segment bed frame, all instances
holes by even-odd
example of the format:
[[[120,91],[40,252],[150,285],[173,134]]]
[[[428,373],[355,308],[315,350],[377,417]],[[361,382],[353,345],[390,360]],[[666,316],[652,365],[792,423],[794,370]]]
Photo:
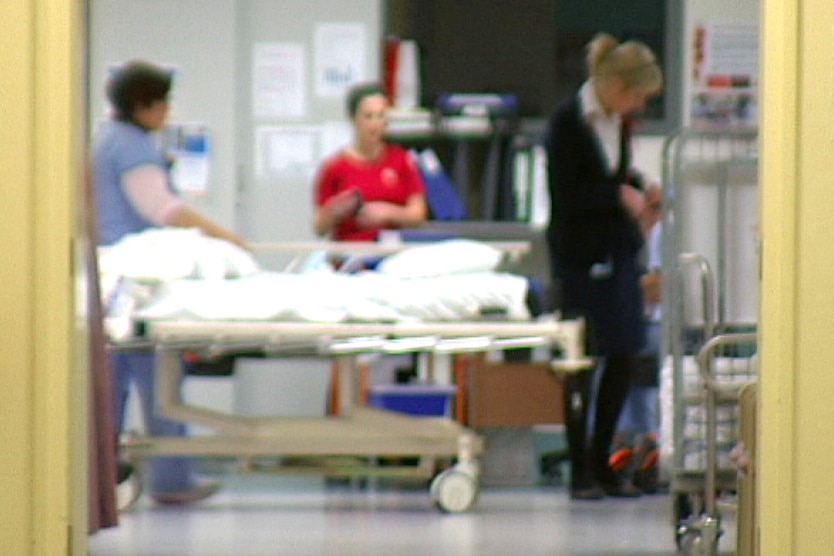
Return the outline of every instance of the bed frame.
[[[430,490],[432,501],[444,512],[460,512],[471,508],[477,498],[479,473],[478,457],[484,450],[483,440],[472,431],[449,418],[417,417],[363,406],[359,402],[359,370],[364,358],[393,353],[461,354],[540,346],[560,346],[563,356],[553,362],[554,370],[571,372],[590,368],[593,362],[583,355],[583,321],[548,317],[528,322],[488,321],[444,323],[330,324],[263,322],[163,321],[146,323],[143,340],[117,345],[116,349],[155,349],[157,356],[157,408],[160,416],[213,430],[212,435],[188,437],[130,437],[124,446],[126,455],[134,460],[163,455],[234,457],[250,469],[281,457],[281,471],[302,471],[336,475],[393,475],[431,478],[435,474],[438,461],[448,460],[451,465],[432,478]],[[333,358],[340,395],[340,411],[336,417],[249,417],[229,414],[187,404],[180,394],[183,352],[187,351],[213,356],[256,352],[275,357],[306,355]],[[402,461],[417,457],[417,465],[374,465],[379,457]]]

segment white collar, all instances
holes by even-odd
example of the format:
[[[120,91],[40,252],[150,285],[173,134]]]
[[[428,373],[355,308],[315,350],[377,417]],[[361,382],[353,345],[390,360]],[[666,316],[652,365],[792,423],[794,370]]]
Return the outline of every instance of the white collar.
[[[589,122],[596,120],[606,121],[610,124],[620,125],[623,117],[618,113],[607,114],[596,92],[593,79],[592,78],[585,81],[580,89],[579,94],[583,117]]]

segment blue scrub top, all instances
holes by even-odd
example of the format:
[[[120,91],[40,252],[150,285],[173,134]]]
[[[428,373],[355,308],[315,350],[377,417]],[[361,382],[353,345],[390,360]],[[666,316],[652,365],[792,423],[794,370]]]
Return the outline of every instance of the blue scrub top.
[[[122,179],[125,173],[137,167],[149,164],[158,166],[167,173],[167,164],[151,133],[132,123],[120,121],[109,121],[102,126],[94,153],[94,182],[99,245],[109,245],[118,241],[127,234],[137,233],[156,226],[137,212],[123,190]],[[170,178],[167,185],[171,188]]]

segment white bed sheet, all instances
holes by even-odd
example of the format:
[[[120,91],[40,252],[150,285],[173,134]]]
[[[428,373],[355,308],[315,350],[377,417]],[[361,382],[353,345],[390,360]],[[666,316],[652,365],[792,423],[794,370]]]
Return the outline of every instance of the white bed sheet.
[[[493,270],[500,260],[499,253],[485,244],[458,240],[415,247],[387,256],[377,271],[366,271],[353,274],[337,273],[325,264],[299,272],[280,272],[261,269],[251,254],[225,242],[205,237],[196,230],[156,229],[128,236],[114,246],[101,250],[99,259],[104,300],[108,315],[105,325],[112,339],[124,339],[132,334],[134,320],[156,321],[167,320],[339,323],[463,322],[483,319],[485,315],[497,315],[510,321],[527,321],[531,316],[527,307],[528,280],[520,276]]]
[[[159,285],[150,301],[134,313],[137,318],[151,320],[228,320],[338,323],[345,322],[386,322],[475,320],[483,318],[484,314],[497,312],[511,320],[529,320],[530,314],[526,305],[528,282],[525,278],[507,273],[485,272],[416,278],[402,278],[370,272],[349,275],[333,274],[296,274],[264,271],[247,277],[228,280],[174,280]]]

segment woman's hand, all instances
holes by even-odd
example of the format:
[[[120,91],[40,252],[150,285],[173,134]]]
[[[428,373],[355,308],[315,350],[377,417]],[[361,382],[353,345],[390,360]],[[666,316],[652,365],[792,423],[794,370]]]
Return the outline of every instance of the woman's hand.
[[[340,192],[329,199],[326,206],[332,220],[333,225],[338,224],[350,217],[356,215],[362,205],[362,197],[356,189],[351,189]]]
[[[645,208],[646,202],[644,194],[642,191],[630,185],[622,184],[620,187],[620,199],[621,203],[629,215],[636,220],[638,221]]]
[[[652,227],[660,220],[662,213],[662,196],[661,189],[656,185],[648,186],[644,192],[629,185],[624,184],[620,186],[620,197],[622,205],[631,217],[636,220],[644,234],[648,235]]]
[[[648,304],[656,304],[661,302],[662,296],[662,276],[659,270],[653,270],[652,272],[642,275],[640,280],[644,296],[644,301]]]
[[[411,228],[420,226],[427,220],[428,212],[425,197],[421,194],[415,194],[410,196],[404,205],[381,201],[366,202],[360,208],[356,216],[357,226],[364,229],[385,228],[392,229]]]
[[[662,216],[662,193],[660,187],[656,185],[652,185],[647,187],[644,194],[645,206],[642,213],[638,218],[642,231],[647,237],[654,225],[658,223]]]
[[[379,201],[364,203],[356,215],[356,220],[357,226],[361,229],[365,229],[384,228],[392,225],[395,219],[395,213],[398,207],[390,203]]]

